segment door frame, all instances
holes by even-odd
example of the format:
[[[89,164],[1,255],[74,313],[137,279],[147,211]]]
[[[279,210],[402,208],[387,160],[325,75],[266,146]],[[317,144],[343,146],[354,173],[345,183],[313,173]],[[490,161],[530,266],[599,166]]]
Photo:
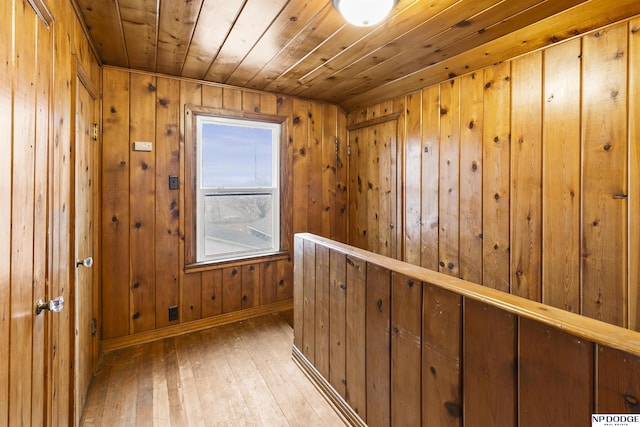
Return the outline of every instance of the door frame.
[[[76,107],[80,83],[88,93],[94,103],[92,122],[99,127],[100,107],[100,91],[93,82],[76,55],[72,55],[73,77],[71,96],[71,125],[70,182],[69,240],[70,245],[69,269],[71,273],[69,277],[69,320],[70,326],[69,331],[70,361],[75,368],[70,371],[69,392],[69,417],[73,425],[78,425],[81,417],[83,408],[79,408],[76,402],[76,384],[75,380],[76,344],[75,332],[76,326],[76,284],[77,280],[76,251],[76,152],[77,111]],[[91,196],[93,232],[91,237],[92,241],[94,265],[91,269],[92,289],[92,318],[96,319],[96,333],[92,339],[91,360],[91,369],[95,370],[99,354],[99,332],[100,316],[98,299],[100,279],[99,256],[100,241],[99,232],[100,221],[99,196],[96,192],[100,187],[100,175],[99,171],[101,147],[100,131],[97,131],[96,139],[92,139],[90,150],[91,163],[93,167],[91,173]]]

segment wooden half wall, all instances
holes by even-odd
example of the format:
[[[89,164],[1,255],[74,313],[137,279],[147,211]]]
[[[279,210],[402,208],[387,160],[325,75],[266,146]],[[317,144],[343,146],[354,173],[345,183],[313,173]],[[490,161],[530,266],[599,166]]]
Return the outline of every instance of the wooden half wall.
[[[292,245],[294,232],[310,231],[339,240],[346,240],[346,170],[341,159],[346,151],[346,115],[337,106],[197,81],[105,67],[103,73],[104,96],[103,101],[102,208],[102,328],[103,348],[107,349],[215,323],[290,307],[293,289]],[[185,267],[183,211],[185,200],[184,151],[185,105],[276,115],[287,117],[289,139],[284,157],[289,173],[281,184],[285,201],[280,224],[286,231],[282,244],[283,255],[235,262]],[[154,143],[152,152],[132,151],[133,141],[148,141]],[[179,175],[180,190],[170,190],[167,183],[170,175]],[[168,308],[179,306],[179,321],[169,321]]]
[[[385,426],[589,426],[593,414],[637,414],[640,391],[640,333],[572,313],[309,234],[297,234],[295,240],[294,359],[352,425]]]
[[[631,329],[640,330],[640,215],[640,167],[638,149],[640,138],[640,19],[623,21],[555,45],[418,91],[385,103],[350,112],[349,126],[381,116],[398,113],[399,139],[396,159],[399,184],[397,206],[402,223],[398,235],[398,258],[429,269]]]

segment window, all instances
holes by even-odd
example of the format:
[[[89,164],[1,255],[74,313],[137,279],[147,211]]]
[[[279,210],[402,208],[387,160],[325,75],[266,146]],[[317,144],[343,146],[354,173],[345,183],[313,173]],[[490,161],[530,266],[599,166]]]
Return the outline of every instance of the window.
[[[231,259],[272,253],[280,250],[280,233],[279,150],[281,138],[281,124],[242,117],[224,117],[208,115],[196,115],[195,120],[196,145],[195,180],[195,262],[201,262]]]

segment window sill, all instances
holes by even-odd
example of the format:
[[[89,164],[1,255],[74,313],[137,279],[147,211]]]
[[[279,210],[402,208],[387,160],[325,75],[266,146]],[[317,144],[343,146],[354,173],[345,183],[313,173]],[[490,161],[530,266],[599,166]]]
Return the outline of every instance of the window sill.
[[[186,264],[183,271],[188,274],[224,268],[268,262],[284,260],[290,259],[290,254],[286,250],[273,253],[239,258],[211,261],[207,261],[196,263]]]

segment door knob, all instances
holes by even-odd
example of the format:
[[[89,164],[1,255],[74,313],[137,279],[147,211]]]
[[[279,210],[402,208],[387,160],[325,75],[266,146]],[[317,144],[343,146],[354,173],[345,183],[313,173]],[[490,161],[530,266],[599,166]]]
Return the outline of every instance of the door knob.
[[[64,297],[60,296],[56,298],[47,302],[40,300],[37,302],[36,311],[36,315],[38,315],[44,310],[48,310],[54,312],[59,312],[63,310],[64,304]]]
[[[93,258],[91,257],[87,257],[86,259],[82,260],[76,260],[76,267],[83,266],[89,268],[91,268],[93,264]]]

